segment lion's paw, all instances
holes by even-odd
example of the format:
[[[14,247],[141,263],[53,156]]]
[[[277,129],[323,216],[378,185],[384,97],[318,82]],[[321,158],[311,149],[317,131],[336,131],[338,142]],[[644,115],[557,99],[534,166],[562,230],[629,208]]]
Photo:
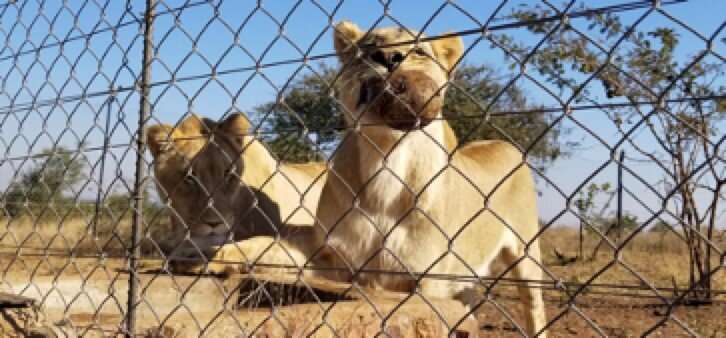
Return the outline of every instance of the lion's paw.
[[[227,267],[220,257],[224,257],[224,254],[220,255],[219,251],[226,245],[202,247],[189,245],[182,247],[176,248],[170,255],[168,260],[169,270],[174,273],[185,274],[218,274],[222,275],[234,272],[232,267]]]
[[[194,247],[176,249],[175,258],[169,260],[172,271],[179,273],[206,273],[226,275],[237,273],[244,273],[252,271],[269,273],[274,272],[297,272],[307,261],[307,257],[299,250],[283,241],[270,237],[260,236],[218,246],[213,246],[206,248],[202,252]]]

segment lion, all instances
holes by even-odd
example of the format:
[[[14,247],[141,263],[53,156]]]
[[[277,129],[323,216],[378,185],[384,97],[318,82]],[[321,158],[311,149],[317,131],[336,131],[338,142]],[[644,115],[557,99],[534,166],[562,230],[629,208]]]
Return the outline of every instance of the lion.
[[[442,111],[447,85],[465,48],[460,37],[447,37],[426,42],[406,43],[420,38],[419,34],[399,28],[380,28],[366,33],[350,22],[344,21],[335,26],[334,45],[343,67],[339,78],[346,90],[339,94],[349,131],[332,158],[329,172],[316,213],[318,238],[341,271],[335,278],[379,288],[411,292],[415,287],[423,296],[459,299],[474,309],[482,300],[475,283],[426,276],[497,277],[508,271],[517,279],[536,281],[543,279],[538,238],[539,226],[534,182],[522,152],[509,143],[501,141],[477,141],[459,146],[443,118]],[[540,288],[520,283],[519,292],[525,316],[525,334],[545,336],[546,316]]]
[[[398,28],[379,28],[366,33],[351,22],[344,21],[335,25],[334,46],[342,66],[338,98],[341,103],[347,130],[330,161],[326,181],[320,196],[312,237],[283,241],[283,245],[297,248],[315,268],[311,274],[373,288],[405,292],[416,291],[426,297],[456,298],[473,310],[479,306],[483,296],[477,287],[481,278],[490,277],[496,278],[508,273],[523,281],[518,287],[525,319],[524,331],[527,335],[545,337],[546,316],[541,290],[530,282],[541,280],[543,275],[538,237],[539,227],[535,186],[524,156],[513,144],[501,141],[475,141],[461,146],[441,113],[449,81],[463,53],[464,45],[460,37],[446,37],[423,42],[421,34]],[[276,238],[257,237],[222,248],[220,255],[233,260],[236,252],[258,252]],[[286,261],[286,257],[281,253],[265,257],[268,264]]]
[[[325,177],[323,163],[290,164],[278,161],[255,135],[250,134],[250,122],[244,114],[236,113],[218,123],[210,119],[190,115],[175,127],[163,124],[150,126],[147,130],[147,142],[153,158],[155,182],[161,198],[169,205],[173,228],[180,229],[178,233],[170,235],[164,248],[171,251],[176,249],[177,256],[192,258],[200,253],[214,254],[217,248],[223,244],[256,236],[292,236],[297,232],[305,232],[314,222],[314,214]],[[185,246],[181,244],[185,236],[192,240]]]

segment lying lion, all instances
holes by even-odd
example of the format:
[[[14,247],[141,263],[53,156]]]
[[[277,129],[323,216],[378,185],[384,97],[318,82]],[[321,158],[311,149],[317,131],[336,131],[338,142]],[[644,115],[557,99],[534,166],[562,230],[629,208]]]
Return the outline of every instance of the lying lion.
[[[538,220],[534,183],[522,153],[508,143],[499,141],[481,141],[459,146],[447,123],[442,118],[442,109],[447,83],[463,51],[461,38],[453,37],[414,44],[395,44],[416,39],[414,34],[398,28],[375,29],[367,35],[352,23],[342,22],[336,26],[334,38],[335,49],[343,66],[339,98],[343,105],[348,131],[332,159],[316,215],[318,219],[313,236],[286,240],[283,244],[310,258],[313,265],[326,268],[317,273],[326,277],[385,289],[410,292],[416,288],[426,297],[456,298],[475,308],[483,297],[475,289],[477,277],[497,277],[508,271],[517,279],[541,280]],[[519,292],[526,319],[525,334],[545,337],[546,316],[540,288],[521,284]],[[236,260],[239,253],[258,253],[276,240],[267,236],[224,246],[218,253],[218,259]],[[272,264],[289,262],[288,250],[268,251],[261,261]],[[451,275],[461,277],[452,281]]]
[[[207,254],[214,253],[218,247],[230,239],[239,240],[262,235],[288,237],[297,232],[309,232],[323,183],[325,179],[323,163],[293,164],[280,163],[255,136],[249,134],[250,124],[246,116],[238,112],[219,123],[192,114],[175,127],[162,124],[149,127],[147,131],[147,141],[154,160],[154,170],[158,191],[171,207],[171,218],[178,233],[170,236],[164,246],[168,250],[175,249],[176,256],[197,256],[201,252]],[[185,245],[181,243],[188,232],[194,245]]]

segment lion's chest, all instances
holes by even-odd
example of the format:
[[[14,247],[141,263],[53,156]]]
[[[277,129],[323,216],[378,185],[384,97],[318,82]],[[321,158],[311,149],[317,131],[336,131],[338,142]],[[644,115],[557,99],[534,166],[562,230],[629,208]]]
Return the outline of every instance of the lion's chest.
[[[429,233],[438,233],[436,221],[426,215],[438,213],[433,210],[442,206],[440,192],[444,184],[443,170],[447,166],[448,157],[445,151],[440,148],[431,137],[422,133],[411,133],[389,152],[387,157],[368,162],[361,166],[365,183],[359,191],[356,207],[360,210],[346,225],[346,231],[361,246],[360,250],[367,253],[364,257],[375,257],[367,263],[358,262],[362,264],[374,265],[379,269],[402,271],[420,266],[417,255],[421,248],[412,247],[410,243],[420,243],[418,238],[436,240]]]

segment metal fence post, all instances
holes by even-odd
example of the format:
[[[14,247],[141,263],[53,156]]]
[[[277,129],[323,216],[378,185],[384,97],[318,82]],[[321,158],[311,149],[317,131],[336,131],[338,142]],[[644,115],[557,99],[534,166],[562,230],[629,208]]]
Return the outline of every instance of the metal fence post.
[[[139,243],[141,235],[141,226],[143,222],[145,183],[146,173],[144,159],[146,148],[146,138],[145,125],[150,115],[151,105],[149,100],[151,76],[151,64],[153,56],[153,25],[155,0],[146,0],[146,6],[144,16],[144,38],[141,82],[137,85],[140,92],[140,105],[137,136],[137,151],[134,191],[134,211],[132,223],[130,256],[128,297],[126,319],[126,337],[130,338],[134,336],[136,324],[135,312],[138,295],[138,277],[137,272],[140,249]]]
[[[616,223],[617,230],[616,231],[616,238],[619,242],[623,229],[623,172],[625,155],[625,151],[621,150],[619,154],[618,168],[617,177],[617,207],[616,214],[617,218]]]
[[[94,206],[94,216],[89,233],[93,238],[94,241],[98,241],[98,224],[101,219],[101,205],[105,202],[104,183],[104,176],[106,165],[106,158],[109,152],[111,133],[111,121],[112,105],[115,101],[116,95],[115,89],[112,85],[110,89],[110,95],[106,102],[106,111],[104,133],[103,147],[100,160],[100,164],[98,182],[98,189]]]

